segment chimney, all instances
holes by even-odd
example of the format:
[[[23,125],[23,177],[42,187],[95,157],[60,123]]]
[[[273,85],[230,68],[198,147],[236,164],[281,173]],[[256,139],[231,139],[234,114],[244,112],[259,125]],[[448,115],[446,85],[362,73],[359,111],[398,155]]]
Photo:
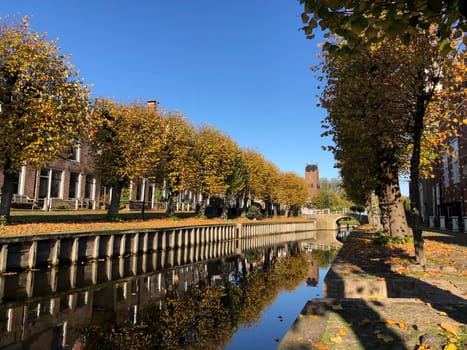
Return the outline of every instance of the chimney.
[[[149,100],[145,103],[147,103],[147,108],[151,111],[156,111],[159,104],[156,100]]]

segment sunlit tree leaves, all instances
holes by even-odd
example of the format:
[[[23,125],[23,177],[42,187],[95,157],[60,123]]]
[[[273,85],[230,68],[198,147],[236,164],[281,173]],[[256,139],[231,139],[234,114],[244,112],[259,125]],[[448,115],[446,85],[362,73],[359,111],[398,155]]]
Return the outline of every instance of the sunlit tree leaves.
[[[380,42],[385,37],[391,40],[397,39],[407,44],[412,40],[420,30],[426,30],[435,24],[440,52],[446,55],[453,46],[453,40],[457,40],[463,36],[467,28],[467,6],[465,1],[429,0],[392,1],[326,0],[299,0],[305,6],[301,18],[304,25],[303,29],[308,38],[314,38],[313,32],[318,26],[321,30],[330,32],[345,38],[346,42],[344,46],[340,47],[332,45],[331,51],[339,50],[347,53],[354,52],[358,54],[361,46]],[[454,29],[454,36],[450,35]]]
[[[0,35],[0,170],[5,175],[0,208],[0,216],[8,223],[13,186],[19,168],[26,163],[39,167],[63,153],[86,135],[87,127],[86,115],[88,110],[88,100],[89,90],[82,80],[77,78],[77,73],[69,61],[69,56],[61,54],[56,41],[47,41],[45,34],[40,34],[31,30],[26,17],[20,22],[10,23],[1,22]]]
[[[184,117],[177,113],[166,113],[162,119],[162,124],[161,128],[162,132],[161,137],[162,144],[159,150],[159,161],[154,169],[154,177],[159,185],[164,188],[168,196],[167,215],[170,216],[174,214],[175,210],[175,203],[174,199],[183,191],[196,190],[198,181],[198,172],[199,164],[195,155],[196,145],[196,131],[193,125]]]
[[[112,187],[112,199],[108,211],[108,216],[113,219],[117,216],[120,203],[121,190],[133,180],[142,179],[155,174],[160,163],[163,145],[162,134],[163,127],[161,115],[157,111],[138,104],[125,105],[104,99],[96,99],[93,107],[92,118],[94,129],[91,134],[92,147],[96,165],[96,171],[101,177],[103,184]]]
[[[196,154],[199,164],[199,181],[200,191],[202,195],[202,203],[200,207],[199,214],[204,216],[206,205],[206,200],[211,197],[217,197],[225,199],[230,186],[228,179],[233,173],[240,152],[237,143],[232,140],[230,136],[224,134],[220,131],[211,126],[202,126],[198,131],[197,135],[196,150]]]

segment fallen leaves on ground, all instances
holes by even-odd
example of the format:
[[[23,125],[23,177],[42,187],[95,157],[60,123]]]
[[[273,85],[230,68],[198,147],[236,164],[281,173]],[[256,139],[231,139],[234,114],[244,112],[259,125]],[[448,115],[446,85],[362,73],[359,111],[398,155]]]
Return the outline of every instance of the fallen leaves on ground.
[[[88,232],[96,232],[120,230],[147,229],[184,226],[209,225],[232,223],[251,222],[251,220],[244,218],[240,218],[233,220],[224,220],[219,218],[207,219],[192,217],[177,220],[165,219],[131,220],[119,222],[98,221],[88,222],[80,222],[79,213],[73,218],[76,222],[41,222],[38,218],[38,222],[21,224],[15,224],[4,226],[0,226],[0,237],[18,236],[38,234],[59,233]],[[290,220],[282,218],[263,219],[261,222],[294,221],[304,221],[304,219],[296,218],[286,218]]]
[[[432,347],[424,343],[423,343],[417,347],[416,350],[433,350]]]
[[[327,344],[317,341],[309,340],[309,342],[315,349],[320,350],[329,350],[329,346]]]
[[[447,332],[456,335],[458,330],[459,325],[457,324],[452,323],[448,322],[441,322],[440,327]]]
[[[408,325],[406,322],[400,321],[402,322],[398,322],[397,324],[400,329],[405,329],[409,326]]]
[[[342,341],[342,337],[338,335],[334,337],[332,337],[331,336],[330,341],[336,344],[340,344]]]

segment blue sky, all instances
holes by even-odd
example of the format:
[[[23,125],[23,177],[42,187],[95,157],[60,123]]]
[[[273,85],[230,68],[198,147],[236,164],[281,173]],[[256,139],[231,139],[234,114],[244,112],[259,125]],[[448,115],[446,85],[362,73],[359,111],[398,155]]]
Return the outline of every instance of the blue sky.
[[[0,0],[0,16],[20,19],[25,15],[29,16],[32,29],[42,33],[47,31],[49,39],[57,39],[62,52],[73,55],[70,59],[95,96],[108,97],[124,102],[156,100],[165,108],[179,111],[197,125],[210,124],[228,134],[242,147],[256,149],[283,171],[292,171],[303,176],[306,163],[318,163],[321,177],[338,178],[332,153],[322,150],[321,146],[329,144],[329,140],[321,138],[321,122],[326,112],[316,107],[317,81],[309,67],[317,63],[318,39],[308,41],[301,30],[301,7],[298,0],[241,0],[237,1],[207,0],[161,0],[131,1],[85,0],[75,1],[53,0]]]

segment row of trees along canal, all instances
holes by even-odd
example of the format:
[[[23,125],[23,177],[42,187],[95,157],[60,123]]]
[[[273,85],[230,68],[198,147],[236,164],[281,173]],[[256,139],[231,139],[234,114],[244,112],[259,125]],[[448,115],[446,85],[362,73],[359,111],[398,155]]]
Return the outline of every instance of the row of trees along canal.
[[[375,208],[374,198],[378,199],[383,219],[380,223],[387,232],[394,236],[408,235],[406,216],[400,199],[399,174],[407,172],[410,176],[411,215],[414,223],[413,232],[416,256],[420,265],[425,263],[422,233],[419,222],[420,209],[419,178],[433,177],[433,169],[437,163],[455,151],[448,146],[451,139],[458,136],[458,131],[463,124],[462,115],[465,111],[466,83],[466,41],[465,31],[467,27],[465,2],[457,1],[380,2],[299,0],[305,6],[302,14],[303,30],[308,38],[313,38],[313,32],[318,25],[325,33],[327,41],[322,47],[322,63],[315,69],[324,86],[319,103],[329,112],[324,121],[325,135],[331,135],[335,145],[328,147],[335,155],[347,195],[355,202]]]
[[[140,104],[124,104],[100,98],[90,101],[90,90],[77,75],[68,61],[69,57],[60,54],[56,43],[31,30],[26,17],[21,22],[3,23],[0,32],[0,101],[1,105],[0,132],[0,170],[4,175],[0,211],[0,217],[5,225],[9,222],[12,196],[18,170],[26,162],[39,168],[77,145],[76,140],[90,143],[96,170],[103,184],[113,188],[112,199],[108,209],[108,217],[115,218],[118,213],[121,190],[133,180],[146,179],[165,187],[168,197],[168,215],[172,215],[175,209],[173,198],[182,191],[187,190],[203,194],[199,212],[203,215],[207,198],[217,197],[223,199],[223,217],[227,217],[227,211],[232,205],[237,207],[237,213],[246,211],[246,206],[238,208],[239,203],[245,203],[249,200],[263,201],[272,211],[280,204],[286,207],[285,213],[296,212],[306,203],[307,193],[304,179],[293,173],[283,173],[273,164],[256,151],[249,149],[240,149],[236,142],[212,126],[203,126],[196,128],[180,114]]]

